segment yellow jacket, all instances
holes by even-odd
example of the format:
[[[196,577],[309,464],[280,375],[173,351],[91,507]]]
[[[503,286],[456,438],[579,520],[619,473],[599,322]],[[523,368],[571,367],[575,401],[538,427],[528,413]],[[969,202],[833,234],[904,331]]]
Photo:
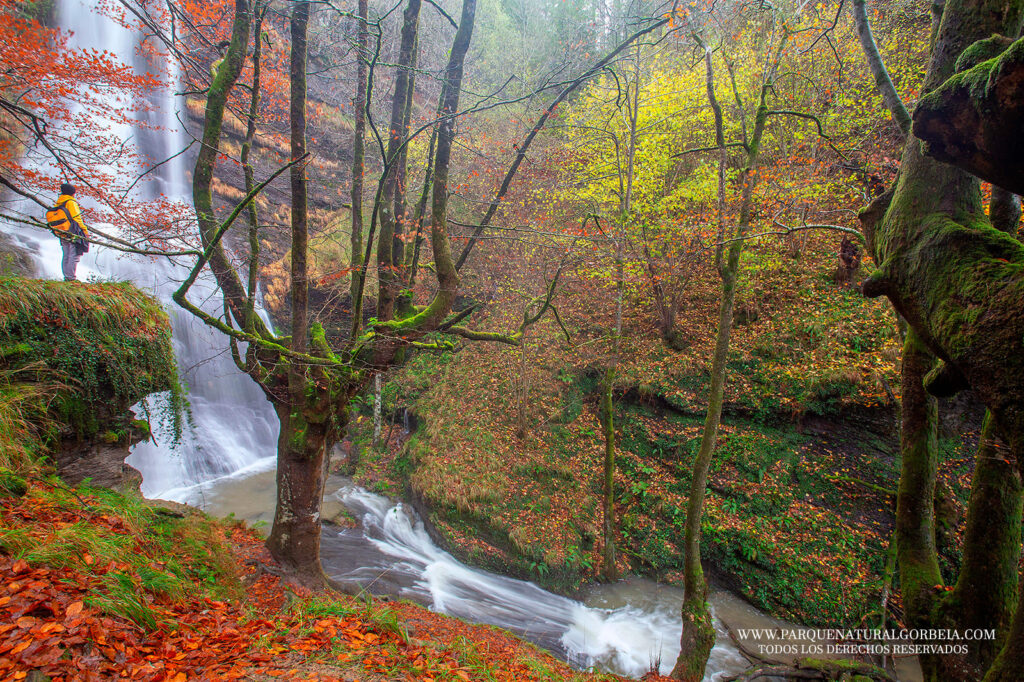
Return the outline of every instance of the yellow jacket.
[[[62,205],[67,209],[68,214],[81,228],[84,234],[88,236],[88,230],[85,226],[80,207],[71,195],[62,194],[58,197],[57,204],[58,207]],[[59,223],[50,225],[53,229],[66,232],[70,229],[70,225],[66,219]]]

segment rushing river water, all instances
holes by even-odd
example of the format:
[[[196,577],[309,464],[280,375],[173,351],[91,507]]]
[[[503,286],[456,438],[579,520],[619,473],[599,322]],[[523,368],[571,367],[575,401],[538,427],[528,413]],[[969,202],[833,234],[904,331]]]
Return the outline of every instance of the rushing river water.
[[[466,566],[435,545],[414,510],[353,485],[347,478],[331,476],[327,483],[323,518],[331,519],[343,508],[358,522],[354,528],[325,524],[321,552],[325,572],[337,579],[358,581],[371,593],[404,597],[438,611],[476,622],[504,627],[586,669],[592,666],[638,677],[660,661],[662,673],[670,670],[679,650],[681,591],[640,578],[592,588],[579,601],[546,591],[533,584]],[[241,473],[186,490],[178,489],[182,500],[199,505],[214,515],[232,515],[260,525],[272,521],[275,487],[272,457]],[[719,636],[708,666],[708,680],[747,668],[748,662],[736,650],[719,622]],[[713,609],[745,614],[743,622],[758,627],[778,627],[786,624],[761,614],[728,593],[716,592],[711,598]]]

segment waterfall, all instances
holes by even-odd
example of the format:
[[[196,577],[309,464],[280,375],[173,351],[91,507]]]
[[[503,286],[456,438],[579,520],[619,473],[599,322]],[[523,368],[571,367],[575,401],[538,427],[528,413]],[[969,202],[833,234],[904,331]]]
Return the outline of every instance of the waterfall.
[[[143,493],[148,497],[159,497],[201,504],[205,484],[219,478],[274,465],[279,424],[276,414],[255,382],[236,368],[228,350],[227,338],[184,311],[170,297],[188,272],[187,263],[118,252],[94,245],[80,262],[78,279],[130,281],[160,299],[171,320],[174,348],[180,376],[190,404],[190,416],[180,443],[172,447],[172,434],[155,424],[154,440],[135,446],[127,462],[143,473]],[[138,52],[138,37],[96,10],[100,0],[58,0],[57,15],[61,27],[73,31],[70,46],[106,50],[142,73],[148,67]],[[102,122],[123,140],[133,140],[144,156],[159,161],[169,159],[186,147],[186,133],[176,118],[176,101],[169,88],[151,94],[151,110],[143,115],[150,127],[132,127]],[[155,169],[138,188],[140,198],[153,199],[162,194],[168,199],[191,202],[185,155],[179,155]],[[40,276],[60,280],[61,250],[57,239],[42,231],[5,227],[6,232],[34,255]],[[223,313],[223,299],[208,271],[192,288],[189,298],[215,317]],[[88,221],[91,203],[86,190],[76,195]],[[162,397],[152,396],[148,403],[153,406]],[[271,323],[265,312],[259,311],[267,325]],[[122,105],[112,98],[111,109]],[[105,231],[114,229],[108,225],[97,225]],[[38,213],[31,205],[23,210]]]

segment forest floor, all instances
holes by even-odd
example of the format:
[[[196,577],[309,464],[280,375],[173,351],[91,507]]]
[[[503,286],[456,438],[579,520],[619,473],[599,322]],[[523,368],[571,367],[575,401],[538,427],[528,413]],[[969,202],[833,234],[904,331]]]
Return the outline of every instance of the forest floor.
[[[283,583],[259,536],[241,524],[218,522],[187,508],[164,509],[108,490],[67,488],[54,479],[31,481],[25,490],[17,479],[6,478],[0,496],[0,679],[61,681],[115,679],[162,680],[308,680],[362,682],[389,680],[519,680],[620,680],[616,676],[578,672],[539,649],[498,628],[468,624],[410,603],[303,592]]]

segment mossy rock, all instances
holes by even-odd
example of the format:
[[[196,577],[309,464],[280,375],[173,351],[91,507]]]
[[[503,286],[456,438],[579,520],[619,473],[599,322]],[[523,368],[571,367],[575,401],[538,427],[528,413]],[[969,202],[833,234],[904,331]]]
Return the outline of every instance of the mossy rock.
[[[18,277],[0,277],[0,334],[4,339],[0,352],[0,371],[31,373],[35,377],[56,383],[59,388],[50,406],[56,420],[68,426],[76,439],[94,439],[112,443],[122,440],[121,431],[111,429],[108,417],[124,417],[129,407],[153,392],[170,392],[172,413],[179,414],[184,404],[171,343],[170,321],[158,301],[128,283],[94,284],[37,280]]]
[[[21,477],[8,470],[0,470],[0,497],[20,497],[26,494],[28,487],[27,482]]]

